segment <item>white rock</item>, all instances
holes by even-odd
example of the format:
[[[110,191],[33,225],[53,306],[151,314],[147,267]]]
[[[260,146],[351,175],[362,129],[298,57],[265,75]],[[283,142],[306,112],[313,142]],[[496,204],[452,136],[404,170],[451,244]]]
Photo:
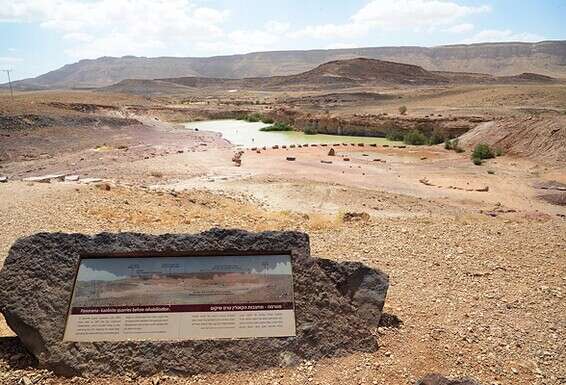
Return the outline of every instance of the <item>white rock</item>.
[[[0,183],[6,183],[8,180],[9,179],[5,176],[0,176]]]
[[[23,181],[28,182],[46,183],[50,183],[52,180],[63,181],[65,176],[64,174],[52,174],[48,175],[33,177],[24,178]]]
[[[83,183],[89,184],[90,183],[97,183],[102,181],[102,179],[100,178],[84,178],[80,180]]]
[[[75,182],[79,180],[79,175],[67,175],[69,176],[65,176],[64,180],[68,182]]]

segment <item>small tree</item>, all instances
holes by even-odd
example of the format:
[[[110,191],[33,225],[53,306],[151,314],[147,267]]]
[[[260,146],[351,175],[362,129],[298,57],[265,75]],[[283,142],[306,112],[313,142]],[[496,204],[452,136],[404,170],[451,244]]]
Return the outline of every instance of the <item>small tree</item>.
[[[411,145],[422,145],[426,144],[428,140],[426,136],[421,132],[417,130],[414,130],[410,132],[406,134],[405,134],[403,139],[404,143]]]
[[[489,145],[482,143],[476,145],[472,154],[472,158],[476,158],[481,160],[493,158],[495,157],[495,155]]]
[[[401,115],[405,115],[407,112],[407,107],[404,105],[403,105],[399,107],[399,112]]]

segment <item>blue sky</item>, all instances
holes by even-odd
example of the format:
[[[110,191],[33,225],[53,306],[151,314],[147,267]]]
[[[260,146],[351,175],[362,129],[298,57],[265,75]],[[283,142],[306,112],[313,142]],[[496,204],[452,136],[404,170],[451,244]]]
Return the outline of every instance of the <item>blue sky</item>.
[[[484,0],[290,0],[286,1],[186,0],[0,0],[0,69],[12,69],[14,80],[38,75],[82,59],[104,56],[208,56],[273,50],[412,45],[426,46],[491,41],[530,41],[566,39],[566,0]]]

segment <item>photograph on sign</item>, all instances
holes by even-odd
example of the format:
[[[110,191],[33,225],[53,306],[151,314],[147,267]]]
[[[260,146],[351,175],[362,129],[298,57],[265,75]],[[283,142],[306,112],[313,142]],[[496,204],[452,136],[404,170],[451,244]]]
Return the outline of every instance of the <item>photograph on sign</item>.
[[[83,258],[80,262],[70,306],[65,335],[66,341],[143,340],[200,339],[295,336],[295,326],[291,259],[289,255],[253,255],[247,256],[136,257],[132,258]]]

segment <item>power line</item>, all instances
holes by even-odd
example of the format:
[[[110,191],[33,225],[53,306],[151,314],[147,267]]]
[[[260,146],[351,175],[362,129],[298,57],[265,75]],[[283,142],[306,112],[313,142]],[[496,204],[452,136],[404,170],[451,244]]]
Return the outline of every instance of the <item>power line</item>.
[[[10,72],[13,72],[13,70],[6,69],[2,70],[2,71],[6,72],[8,79],[9,86],[12,99],[14,98],[12,85],[11,83]]]

